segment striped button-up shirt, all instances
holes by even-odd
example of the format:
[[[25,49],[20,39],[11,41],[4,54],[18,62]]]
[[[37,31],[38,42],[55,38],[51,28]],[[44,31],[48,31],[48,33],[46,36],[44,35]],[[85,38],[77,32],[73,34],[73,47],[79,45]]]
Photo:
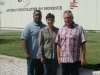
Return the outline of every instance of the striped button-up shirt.
[[[69,27],[65,26],[65,25],[60,29],[59,30],[55,40],[55,42],[60,44],[61,48],[60,49],[60,54],[61,62],[64,63],[72,63],[76,61],[79,61],[80,53],[80,49],[81,43],[86,42],[85,35],[84,37],[84,32],[82,27],[74,23]]]

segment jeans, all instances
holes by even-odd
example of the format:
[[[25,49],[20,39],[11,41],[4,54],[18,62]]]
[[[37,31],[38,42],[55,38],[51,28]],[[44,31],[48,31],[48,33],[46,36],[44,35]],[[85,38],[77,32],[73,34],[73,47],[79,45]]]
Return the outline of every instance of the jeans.
[[[30,60],[27,60],[27,75],[43,75],[44,71],[43,65],[40,60],[41,59],[34,59]]]
[[[74,62],[76,63],[62,63],[62,75],[79,75],[79,74],[78,70],[79,66],[78,62]]]
[[[58,63],[57,64],[57,59],[51,59],[45,58],[44,61],[45,59],[44,68],[44,74],[47,75],[56,75]]]

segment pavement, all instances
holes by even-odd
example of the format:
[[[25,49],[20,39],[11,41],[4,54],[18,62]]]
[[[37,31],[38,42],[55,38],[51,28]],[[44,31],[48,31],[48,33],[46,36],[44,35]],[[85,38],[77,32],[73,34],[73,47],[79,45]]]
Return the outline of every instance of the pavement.
[[[0,55],[0,75],[27,75],[27,64],[26,66],[27,63],[25,62],[28,62],[24,59],[22,59],[14,57],[4,55]],[[91,69],[81,68],[79,68],[79,75],[100,75],[100,71],[96,71]],[[61,67],[59,66],[57,71],[57,75],[62,75],[61,72]]]

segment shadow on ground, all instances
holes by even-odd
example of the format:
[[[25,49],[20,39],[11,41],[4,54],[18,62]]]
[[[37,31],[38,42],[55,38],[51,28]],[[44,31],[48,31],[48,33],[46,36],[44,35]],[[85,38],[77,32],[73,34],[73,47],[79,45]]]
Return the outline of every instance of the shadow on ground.
[[[96,64],[85,64],[83,67],[85,68],[97,70],[100,70],[100,63]]]
[[[4,43],[8,44],[7,43],[15,42],[21,39],[19,38],[15,38],[13,39],[0,39],[0,44],[6,44]]]

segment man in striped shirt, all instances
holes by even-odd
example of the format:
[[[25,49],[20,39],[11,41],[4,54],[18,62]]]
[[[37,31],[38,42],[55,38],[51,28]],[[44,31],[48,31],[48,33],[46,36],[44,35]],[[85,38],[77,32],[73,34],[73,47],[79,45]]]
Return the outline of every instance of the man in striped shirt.
[[[71,11],[70,10],[66,10],[65,12],[64,10],[63,16],[65,24],[62,28],[60,28],[56,37],[55,41],[57,44],[57,54],[58,62],[62,67],[62,75],[71,75],[69,74],[74,75],[79,75],[78,72],[78,68],[80,64],[80,66],[84,65],[85,61],[85,53],[86,49],[85,44],[86,41],[83,28],[81,27],[83,26],[80,26],[73,21],[73,15]],[[82,57],[80,60],[80,47],[82,51]]]

